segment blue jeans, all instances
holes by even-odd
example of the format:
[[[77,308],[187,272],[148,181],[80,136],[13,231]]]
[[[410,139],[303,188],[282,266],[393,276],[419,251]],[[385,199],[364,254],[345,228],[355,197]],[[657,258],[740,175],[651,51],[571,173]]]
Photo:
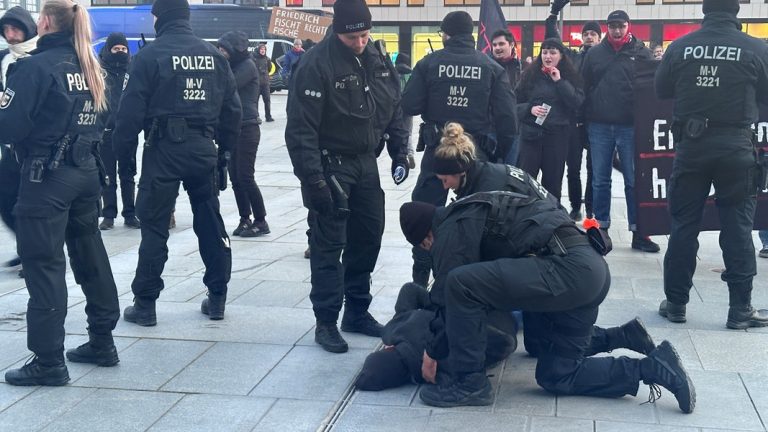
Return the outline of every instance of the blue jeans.
[[[635,156],[634,127],[630,126],[600,123],[589,123],[588,128],[593,174],[593,207],[595,217],[603,228],[610,228],[611,186],[612,163],[614,151],[618,152],[625,186],[625,193],[629,226],[630,231],[636,231],[636,205],[634,193],[634,160]]]
[[[764,249],[768,248],[768,230],[760,230],[759,233],[759,237],[761,241],[762,245],[763,250]]]

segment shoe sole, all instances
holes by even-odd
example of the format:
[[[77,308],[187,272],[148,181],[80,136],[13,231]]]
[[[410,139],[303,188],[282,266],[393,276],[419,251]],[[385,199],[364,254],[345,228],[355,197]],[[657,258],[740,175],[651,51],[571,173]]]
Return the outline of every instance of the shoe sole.
[[[344,353],[348,351],[348,345],[346,344],[342,346],[342,345],[337,346],[331,345],[323,344],[319,342],[315,338],[315,342],[319,345],[326,351],[333,353]]]
[[[428,395],[426,398],[423,389],[419,394],[420,398],[425,404],[436,407],[447,408],[465,406],[487,406],[493,404],[493,397],[490,390],[483,389],[469,395],[468,398],[460,402],[451,402],[431,400]],[[487,390],[488,394],[484,396],[481,394]]]
[[[673,361],[680,365],[680,369],[685,377],[686,383],[690,396],[690,405],[687,410],[678,403],[679,408],[685,413],[688,414],[692,413],[694,410],[696,402],[696,393],[695,388],[691,380],[689,375],[682,365],[682,361],[676,349],[667,341],[663,341],[659,346],[660,349],[663,346],[667,346],[672,353],[672,359],[664,358],[662,359],[671,365]]]
[[[79,355],[68,352],[66,354],[67,359],[72,362],[79,363],[93,364],[102,367],[113,367],[119,363],[119,358],[116,356],[106,359],[95,360],[94,358],[80,357]]]
[[[651,249],[643,247],[632,245],[631,249],[637,250],[648,253],[656,253],[660,252],[660,248],[653,248]]]
[[[63,386],[67,384],[70,380],[69,374],[65,378],[61,378],[57,379],[50,378],[29,380],[9,380],[6,376],[6,383],[11,385],[18,386]]]
[[[658,312],[659,315],[665,318],[669,321],[675,323],[684,323],[688,320],[687,319],[685,315],[679,316],[681,315],[671,315],[665,310],[659,309]]]
[[[140,326],[149,327],[156,326],[157,322],[156,319],[152,320],[148,320],[130,319],[124,316],[124,321],[136,324]]]
[[[371,332],[367,332],[348,326],[347,326],[342,323],[340,327],[341,331],[348,333],[356,333],[365,335],[371,337],[381,337],[381,331],[380,331],[376,333]]]
[[[728,320],[725,326],[729,329],[742,330],[750,328],[767,327],[768,325],[768,321],[761,321],[755,320],[741,321],[735,322],[737,321]]]

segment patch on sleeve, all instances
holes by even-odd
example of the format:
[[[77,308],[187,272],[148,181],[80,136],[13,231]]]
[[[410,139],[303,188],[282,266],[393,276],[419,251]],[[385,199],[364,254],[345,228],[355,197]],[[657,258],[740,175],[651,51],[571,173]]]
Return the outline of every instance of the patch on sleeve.
[[[6,109],[11,103],[15,95],[15,92],[11,89],[9,88],[5,89],[5,90],[0,98],[0,109]]]
[[[310,89],[308,88],[304,90],[303,91],[302,96],[309,99],[319,100],[322,99],[323,94],[321,90]]]

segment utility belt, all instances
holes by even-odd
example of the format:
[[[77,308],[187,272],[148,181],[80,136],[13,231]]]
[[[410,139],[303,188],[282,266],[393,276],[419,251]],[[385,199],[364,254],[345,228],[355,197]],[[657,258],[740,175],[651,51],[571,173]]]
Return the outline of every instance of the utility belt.
[[[752,132],[749,124],[734,122],[725,122],[712,120],[702,116],[695,115],[685,118],[675,118],[672,123],[671,128],[673,135],[693,139],[697,139],[704,135],[708,129],[729,129],[741,131],[748,133]]]
[[[76,136],[65,135],[51,147],[50,153],[34,152],[19,152],[16,156],[19,161],[24,160],[29,166],[29,181],[33,183],[42,183],[45,173],[54,171],[63,165],[78,167],[84,166],[90,159],[94,157],[98,170],[102,186],[108,185],[110,181],[100,155],[99,141],[89,141],[83,140]]]
[[[156,140],[161,139],[169,141],[173,143],[181,143],[185,142],[190,131],[194,131],[207,138],[214,138],[214,127],[203,123],[193,122],[181,117],[154,117],[144,143],[144,148],[152,147]]]
[[[584,233],[574,226],[565,225],[555,229],[552,236],[547,244],[543,249],[539,255],[552,255],[563,256],[567,255],[567,251],[577,246],[592,245]]]

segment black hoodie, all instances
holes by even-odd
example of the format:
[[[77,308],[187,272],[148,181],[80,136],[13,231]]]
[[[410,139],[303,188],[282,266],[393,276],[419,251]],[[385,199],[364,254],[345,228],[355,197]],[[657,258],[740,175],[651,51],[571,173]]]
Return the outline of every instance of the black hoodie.
[[[237,89],[242,105],[242,118],[243,124],[257,121],[258,115],[259,75],[256,65],[248,51],[248,39],[245,33],[238,31],[230,31],[221,36],[218,42],[219,47],[223,48],[229,55],[229,63],[235,78]]]

